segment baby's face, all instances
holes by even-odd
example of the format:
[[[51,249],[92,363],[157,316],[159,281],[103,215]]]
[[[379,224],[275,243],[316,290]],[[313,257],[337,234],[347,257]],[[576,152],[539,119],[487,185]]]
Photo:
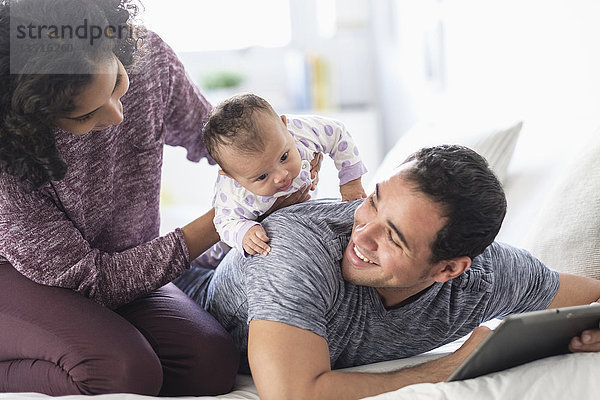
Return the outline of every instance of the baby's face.
[[[240,153],[230,148],[226,148],[221,151],[229,175],[248,190],[257,195],[264,196],[271,196],[277,193],[288,189],[301,170],[301,158],[293,138],[287,128],[284,117],[278,117],[264,113],[257,122],[265,146],[262,152],[249,155]]]

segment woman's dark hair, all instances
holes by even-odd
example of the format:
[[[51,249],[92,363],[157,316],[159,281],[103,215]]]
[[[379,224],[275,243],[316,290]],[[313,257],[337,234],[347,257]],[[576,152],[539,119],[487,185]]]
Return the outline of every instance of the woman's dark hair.
[[[463,256],[473,258],[480,254],[492,243],[499,231],[506,212],[507,203],[501,184],[489,167],[487,161],[473,150],[462,146],[452,145],[443,145],[422,149],[408,157],[404,163],[413,162],[412,166],[401,172],[401,176],[415,185],[415,189],[423,193],[442,206],[447,221],[445,225],[438,233],[432,247],[431,264]]]
[[[30,189],[38,188],[52,180],[60,180],[65,176],[67,167],[57,151],[53,132],[57,118],[74,111],[75,105],[73,99],[90,83],[99,63],[110,58],[114,53],[126,68],[133,66],[139,37],[131,22],[137,11],[137,6],[130,0],[0,0],[0,172],[14,175]],[[101,29],[101,36],[95,31],[89,29]],[[30,41],[16,41],[24,38]]]

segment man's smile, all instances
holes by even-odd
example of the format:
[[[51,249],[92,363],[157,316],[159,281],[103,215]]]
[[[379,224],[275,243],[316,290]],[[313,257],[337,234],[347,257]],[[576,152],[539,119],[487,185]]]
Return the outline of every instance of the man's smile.
[[[376,264],[374,262],[370,260],[359,251],[356,245],[354,245],[354,251],[357,256],[364,261],[372,264]]]
[[[378,267],[380,265],[370,259],[365,255],[363,253],[351,239],[346,249],[345,256],[351,265],[356,268],[369,268]]]

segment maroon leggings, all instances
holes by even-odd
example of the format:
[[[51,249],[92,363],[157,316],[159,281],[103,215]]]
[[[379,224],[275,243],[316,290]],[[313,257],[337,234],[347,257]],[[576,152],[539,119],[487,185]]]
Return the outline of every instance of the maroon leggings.
[[[239,360],[239,356],[229,335],[211,316],[171,283],[115,311],[107,309],[71,290],[39,285],[21,275],[9,264],[0,264],[0,392],[37,392],[53,395],[116,393],[122,392],[149,395],[200,395],[224,393],[232,388]]]

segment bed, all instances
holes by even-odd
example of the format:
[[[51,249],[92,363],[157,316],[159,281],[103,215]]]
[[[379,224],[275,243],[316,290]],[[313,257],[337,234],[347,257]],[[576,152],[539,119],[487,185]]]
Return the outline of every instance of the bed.
[[[424,145],[446,142],[460,143],[474,148],[486,156],[504,184],[508,201],[508,213],[498,240],[528,249],[552,268],[600,279],[600,132],[596,128],[600,125],[600,121],[582,120],[560,126],[555,123],[539,123],[524,121],[508,121],[486,126],[464,126],[462,122],[450,122],[446,121],[417,125],[399,140],[372,175],[366,189],[372,189],[373,183],[390,174],[397,162],[411,151]],[[576,399],[597,398],[600,391],[600,353],[570,354],[540,360],[508,370],[465,381],[446,383],[412,385],[399,390],[374,396],[369,399],[482,399]],[[380,372],[393,370],[434,359],[449,353],[459,347],[463,339],[419,356],[350,368],[354,371]],[[251,377],[238,374],[235,387],[231,393],[219,396],[181,397],[177,399],[259,399]],[[0,399],[29,400],[50,398],[46,395],[35,393],[0,393]],[[97,400],[144,400],[152,397],[129,394],[96,395]],[[62,396],[64,400],[82,400],[87,396]]]

